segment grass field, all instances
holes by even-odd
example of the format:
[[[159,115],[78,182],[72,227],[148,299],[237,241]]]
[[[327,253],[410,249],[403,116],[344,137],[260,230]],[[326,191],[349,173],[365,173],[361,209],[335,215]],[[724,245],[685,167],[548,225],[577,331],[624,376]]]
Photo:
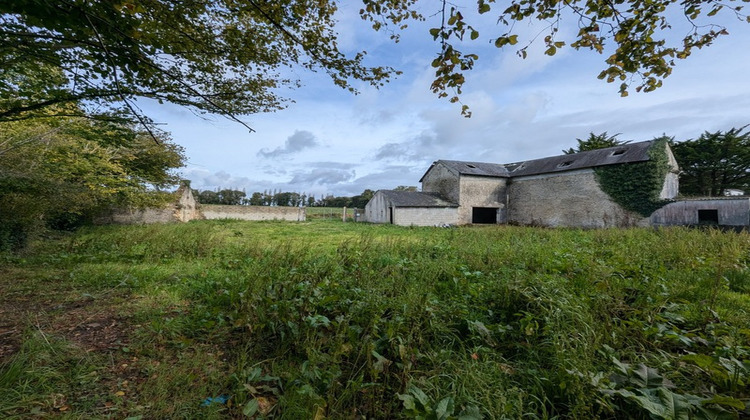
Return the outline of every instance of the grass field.
[[[502,226],[454,228],[408,228],[316,219],[306,223],[211,221],[155,226],[105,226],[47,238],[20,254],[0,254],[0,418],[82,418],[155,419],[163,418],[408,419],[548,418],[575,419],[729,419],[750,417],[750,272],[750,238],[749,234],[687,229],[559,230]]]

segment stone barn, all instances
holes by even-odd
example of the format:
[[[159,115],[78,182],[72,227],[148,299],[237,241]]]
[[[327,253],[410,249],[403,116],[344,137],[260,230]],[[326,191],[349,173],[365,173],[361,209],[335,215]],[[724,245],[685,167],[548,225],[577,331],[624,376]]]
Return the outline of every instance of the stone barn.
[[[507,164],[439,160],[433,163],[421,178],[422,192],[402,192],[397,196],[392,195],[395,191],[378,191],[366,208],[366,221],[404,225],[469,224],[507,224],[584,227],[644,226],[650,224],[649,215],[678,195],[678,165],[666,141],[654,140],[622,145],[614,147]],[[402,218],[395,217],[400,208],[408,207],[411,216]],[[420,206],[424,196],[441,205]],[[386,197],[399,198],[389,201]],[[422,220],[421,215],[430,215]]]

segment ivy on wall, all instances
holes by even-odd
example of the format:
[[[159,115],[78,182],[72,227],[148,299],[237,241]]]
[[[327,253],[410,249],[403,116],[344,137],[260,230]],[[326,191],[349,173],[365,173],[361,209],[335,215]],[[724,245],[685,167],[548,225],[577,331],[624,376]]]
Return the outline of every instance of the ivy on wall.
[[[665,179],[670,169],[668,156],[666,150],[666,138],[655,140],[649,148],[650,161],[606,166],[595,168],[596,177],[603,191],[609,195],[614,201],[625,209],[639,214],[645,217],[649,216],[655,211],[671,201],[659,198]]]

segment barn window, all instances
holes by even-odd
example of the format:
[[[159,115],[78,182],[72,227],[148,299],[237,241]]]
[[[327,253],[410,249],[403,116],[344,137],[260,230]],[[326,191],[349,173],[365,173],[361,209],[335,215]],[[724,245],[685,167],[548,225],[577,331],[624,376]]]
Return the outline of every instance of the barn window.
[[[465,165],[470,168],[475,169],[476,167],[477,166],[470,164]]]
[[[703,210],[698,210],[698,223],[702,225],[719,225],[718,209],[705,209]]]
[[[611,156],[617,156],[622,155],[627,151],[625,150],[617,150],[613,152],[612,152]]]
[[[566,167],[570,166],[573,162],[574,161],[567,161],[560,163],[558,166],[559,168]]]
[[[472,224],[497,224],[497,212],[498,208],[494,208],[472,207]]]

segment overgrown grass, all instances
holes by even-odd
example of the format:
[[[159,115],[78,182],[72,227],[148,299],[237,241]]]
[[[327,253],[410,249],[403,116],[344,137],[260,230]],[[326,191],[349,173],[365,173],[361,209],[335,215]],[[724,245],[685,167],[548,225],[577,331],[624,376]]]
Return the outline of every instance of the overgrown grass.
[[[27,320],[24,346],[0,368],[0,416],[28,416],[32,411],[81,418],[108,414],[120,418],[214,417],[333,418],[739,418],[749,415],[750,345],[750,272],[750,237],[745,233],[681,229],[579,230],[508,227],[406,228],[318,220],[305,223],[214,221],[164,226],[99,227],[34,245],[25,255],[4,255],[2,271],[24,281],[8,280],[0,284],[11,295],[34,285],[48,297],[61,289],[64,303],[84,295],[101,309],[109,300],[127,327],[119,347],[86,353],[67,332],[47,329]],[[53,401],[57,393],[65,396],[65,411]],[[207,397],[229,397],[226,403],[206,401]],[[65,309],[55,309],[49,315],[65,317]]]

